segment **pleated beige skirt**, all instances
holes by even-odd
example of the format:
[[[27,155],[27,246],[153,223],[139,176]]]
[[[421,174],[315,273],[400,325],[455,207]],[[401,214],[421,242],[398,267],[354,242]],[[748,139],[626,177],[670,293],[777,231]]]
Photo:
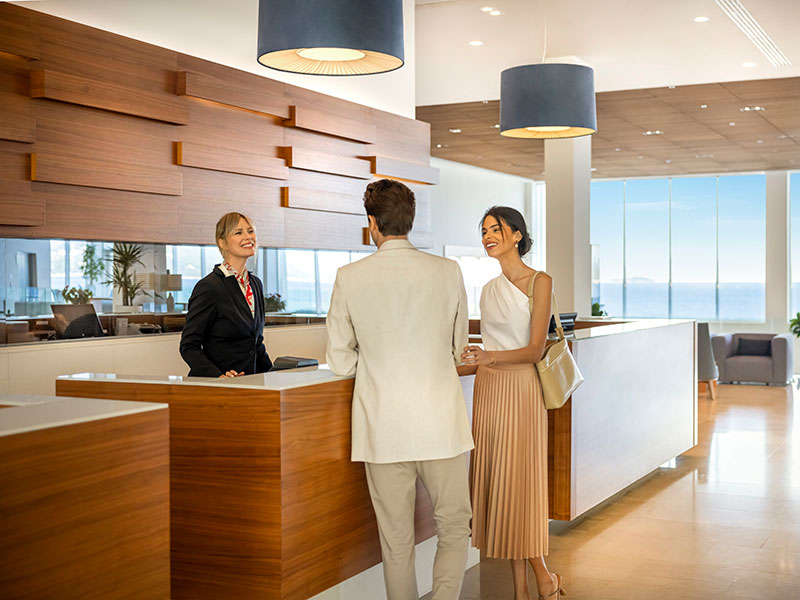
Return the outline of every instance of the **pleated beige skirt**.
[[[470,478],[473,510],[472,529],[472,544],[491,558],[522,559],[548,555],[547,420],[539,377],[535,365],[481,366],[476,375],[473,404],[473,433],[475,444],[470,467]]]

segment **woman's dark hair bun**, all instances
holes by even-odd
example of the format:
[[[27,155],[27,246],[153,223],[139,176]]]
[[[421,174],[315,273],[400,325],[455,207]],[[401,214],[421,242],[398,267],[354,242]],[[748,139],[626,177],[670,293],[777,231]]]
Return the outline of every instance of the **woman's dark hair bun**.
[[[480,222],[479,227],[483,227],[483,223],[488,216],[492,216],[499,222],[505,223],[513,232],[520,232],[522,237],[518,244],[518,252],[521,257],[528,253],[532,246],[532,240],[525,221],[521,213],[513,208],[505,206],[492,206],[484,214]]]

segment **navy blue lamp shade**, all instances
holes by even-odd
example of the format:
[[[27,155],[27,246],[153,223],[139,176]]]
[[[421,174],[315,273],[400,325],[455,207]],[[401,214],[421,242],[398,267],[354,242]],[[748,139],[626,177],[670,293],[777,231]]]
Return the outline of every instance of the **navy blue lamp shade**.
[[[507,137],[544,139],[578,137],[595,133],[597,129],[593,68],[579,65],[554,63],[544,63],[508,68],[501,73],[500,134]]]
[[[404,64],[403,22],[403,0],[259,0],[258,41],[258,61],[264,66],[278,70],[305,74],[342,76],[374,74],[395,70]]]

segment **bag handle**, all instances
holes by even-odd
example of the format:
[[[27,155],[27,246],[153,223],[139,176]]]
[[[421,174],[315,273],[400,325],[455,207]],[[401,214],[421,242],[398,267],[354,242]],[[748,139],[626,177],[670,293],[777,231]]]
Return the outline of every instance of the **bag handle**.
[[[557,333],[559,341],[564,340],[565,338],[564,331],[561,323],[554,291],[553,290],[552,299],[552,303],[551,307],[552,313],[555,319]],[[533,292],[535,279],[542,271],[536,271],[529,281],[528,288],[529,311],[532,315],[533,309]]]

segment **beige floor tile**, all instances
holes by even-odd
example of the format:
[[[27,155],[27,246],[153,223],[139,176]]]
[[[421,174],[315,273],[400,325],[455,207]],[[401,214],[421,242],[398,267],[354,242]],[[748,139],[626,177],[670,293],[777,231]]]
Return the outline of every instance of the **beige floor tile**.
[[[795,416],[795,400],[800,394],[793,386],[779,387],[721,385],[716,403],[701,397],[699,402],[700,444],[679,458],[675,468],[661,468],[571,523],[551,522],[549,567],[563,576],[568,600],[756,600],[800,600],[800,410]],[[461,600],[508,600],[514,596],[508,562],[486,559],[466,573]],[[531,598],[537,598],[531,573]]]

